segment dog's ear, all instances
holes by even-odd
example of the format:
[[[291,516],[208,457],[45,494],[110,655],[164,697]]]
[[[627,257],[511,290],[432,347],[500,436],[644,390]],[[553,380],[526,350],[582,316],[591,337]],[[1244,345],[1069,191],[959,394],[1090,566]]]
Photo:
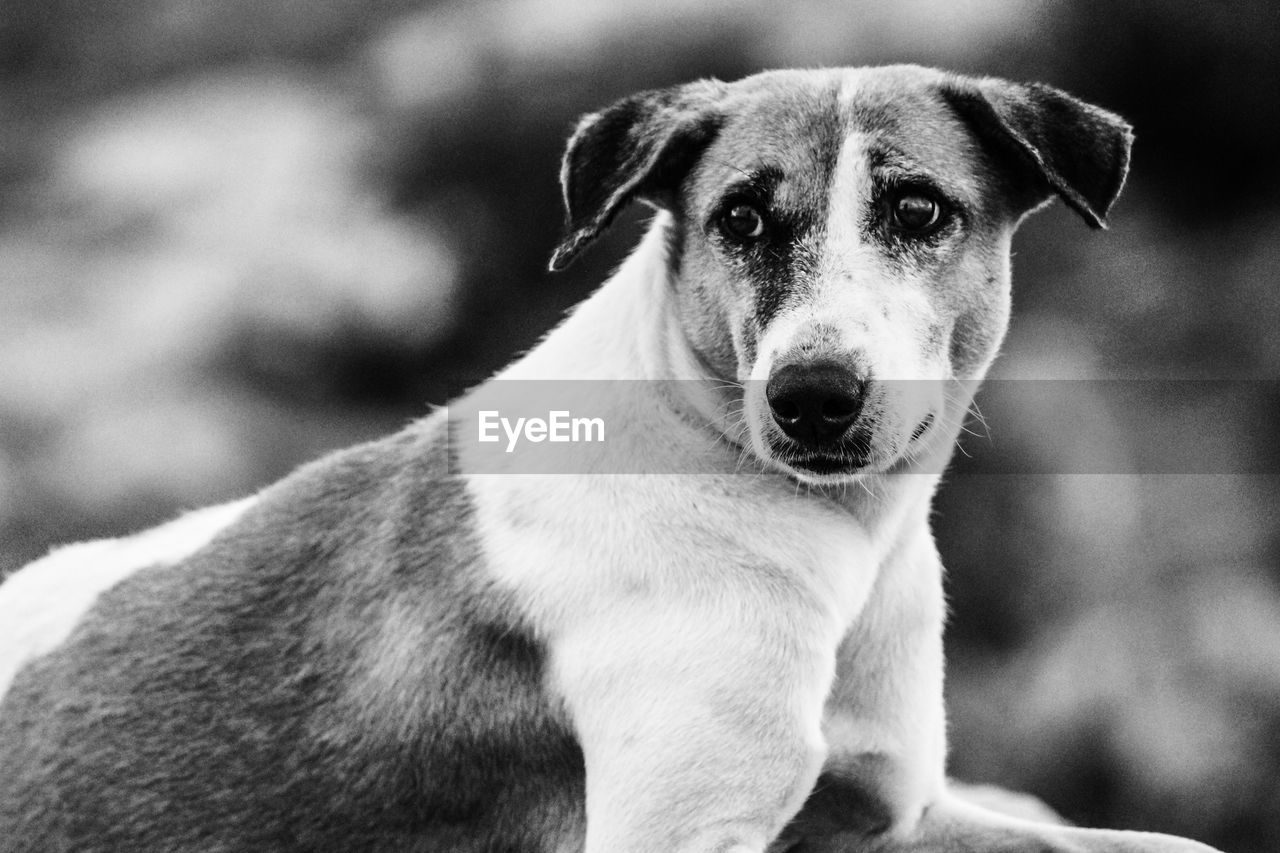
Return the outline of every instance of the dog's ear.
[[[670,203],[681,180],[719,128],[720,119],[715,107],[722,85],[715,81],[703,81],[668,89],[647,91],[625,98],[602,111],[583,117],[569,142],[560,173],[566,213],[566,234],[550,260],[551,271],[563,269],[608,226],[617,213],[633,198],[641,197],[659,204]]]
[[[1034,208],[1056,193],[1091,226],[1105,229],[1107,213],[1120,192],[1127,174],[1133,135],[1131,126],[1118,116],[1043,84],[1017,84],[994,78],[975,79],[955,78],[942,88],[944,97],[995,153],[1012,166],[1023,210]]]

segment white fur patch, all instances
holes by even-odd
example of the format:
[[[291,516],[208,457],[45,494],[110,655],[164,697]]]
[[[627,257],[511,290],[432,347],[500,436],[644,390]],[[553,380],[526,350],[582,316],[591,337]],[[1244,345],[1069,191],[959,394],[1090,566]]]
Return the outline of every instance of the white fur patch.
[[[195,511],[163,525],[132,536],[90,541],[61,547],[17,572],[0,586],[0,697],[1,701],[18,672],[30,662],[53,651],[64,643],[101,594],[145,567],[175,564],[207,544],[218,532],[233,523],[257,498],[253,497]]]
[[[866,601],[884,555],[864,526],[841,506],[800,495],[794,484],[776,475],[736,473],[737,454],[708,444],[700,429],[654,399],[605,400],[611,451],[627,458],[670,458],[690,473],[663,475],[476,476],[468,481],[477,533],[494,583],[511,594],[549,651],[548,687],[561,699],[583,745],[587,766],[587,852],[742,848],[760,851],[810,792],[825,753],[820,724],[840,639]],[[502,377],[576,377],[689,376],[669,350],[658,244],[652,235],[621,271],[527,358],[510,368]],[[492,472],[492,465],[477,468],[462,449],[461,470]]]
[[[877,562],[869,536],[850,516],[763,481],[744,491],[748,475],[693,474],[660,476],[475,477],[469,482],[477,530],[496,583],[513,594],[549,648],[549,688],[563,701],[584,749],[587,766],[587,852],[715,849],[731,838],[760,851],[811,791],[826,751],[820,728],[824,701],[835,673],[835,651],[840,637],[863,604],[875,580]]]
[[[837,164],[828,213],[827,271],[810,308],[811,320],[840,330],[845,349],[863,354],[874,376],[891,380],[943,379],[943,365],[930,363],[924,339],[928,324],[937,313],[928,284],[914,274],[892,268],[882,256],[882,251],[860,234],[861,211],[871,202],[873,185],[868,159],[869,137],[864,133],[852,133],[846,141]]]

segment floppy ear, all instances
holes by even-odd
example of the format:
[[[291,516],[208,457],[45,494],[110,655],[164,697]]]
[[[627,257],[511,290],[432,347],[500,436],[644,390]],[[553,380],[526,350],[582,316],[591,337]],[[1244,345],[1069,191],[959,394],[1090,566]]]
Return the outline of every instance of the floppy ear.
[[[1130,125],[1117,115],[1079,100],[1055,88],[1040,84],[1017,84],[994,78],[975,79],[955,78],[942,88],[945,99],[993,150],[1014,167],[1016,185],[1026,191],[1023,210],[1030,210],[1055,193],[1095,228],[1105,228],[1106,215],[1121,190],[1127,174],[1133,134]]]
[[[618,212],[633,198],[642,197],[659,204],[669,204],[680,181],[719,128],[720,120],[714,108],[722,83],[705,81],[668,89],[643,92],[624,99],[606,109],[583,118],[569,142],[560,173],[566,212],[565,235],[549,263],[552,271],[563,269],[608,226]]]

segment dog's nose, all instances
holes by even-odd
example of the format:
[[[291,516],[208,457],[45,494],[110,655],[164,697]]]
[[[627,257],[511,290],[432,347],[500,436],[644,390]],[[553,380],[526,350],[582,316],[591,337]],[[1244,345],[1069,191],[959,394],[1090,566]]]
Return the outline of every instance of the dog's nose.
[[[834,362],[788,364],[775,372],[766,385],[766,395],[774,420],[788,437],[810,445],[820,445],[837,440],[851,427],[862,410],[866,381],[849,368]]]

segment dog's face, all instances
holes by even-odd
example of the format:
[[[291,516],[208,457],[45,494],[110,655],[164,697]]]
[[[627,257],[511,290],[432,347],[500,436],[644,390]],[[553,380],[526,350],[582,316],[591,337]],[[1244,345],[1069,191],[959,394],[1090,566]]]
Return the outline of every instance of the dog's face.
[[[975,137],[941,99],[907,73],[804,77],[756,78],[753,87],[731,99],[738,102],[681,186],[683,245],[678,292],[688,336],[724,375],[744,383],[744,421],[754,452],[811,479],[886,468],[925,439],[943,414],[945,379],[984,372],[1003,333],[1009,305],[1007,262],[1012,219]]]
[[[563,262],[594,236],[626,197],[640,196],[675,213],[669,263],[686,339],[715,375],[741,385],[741,438],[764,461],[806,481],[821,482],[892,469],[937,442],[950,444],[970,402],[967,383],[983,376],[1003,337],[1009,313],[1009,240],[1020,218],[1056,191],[1096,226],[1119,191],[1127,165],[1129,133],[1122,120],[1047,88],[959,78],[915,66],[804,72],[770,72],[731,84],[704,83],[637,96],[586,120],[571,145],[564,173],[571,233],[553,265]]]

